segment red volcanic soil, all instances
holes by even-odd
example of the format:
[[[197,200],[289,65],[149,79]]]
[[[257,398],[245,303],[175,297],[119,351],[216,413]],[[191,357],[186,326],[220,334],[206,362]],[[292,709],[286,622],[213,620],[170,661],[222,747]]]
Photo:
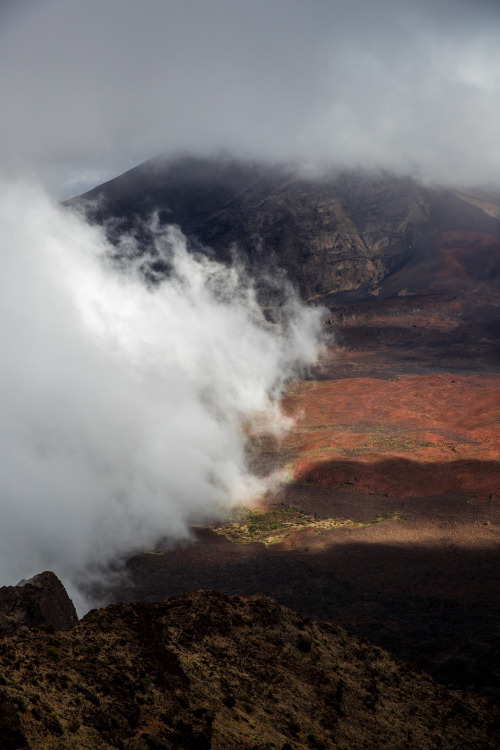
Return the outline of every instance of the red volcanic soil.
[[[336,490],[349,489],[395,497],[464,493],[493,502],[500,500],[500,376],[491,374],[468,375],[426,374],[422,375],[399,375],[390,380],[364,377],[320,382],[303,382],[294,385],[285,401],[286,411],[297,416],[296,425],[286,443],[286,448],[293,457],[294,480]]]
[[[157,600],[187,590],[212,587],[230,594],[264,593],[311,616],[330,619],[424,669],[449,686],[496,693],[500,697],[500,401],[499,300],[494,294],[429,294],[370,299],[348,307],[332,304],[326,324],[336,337],[310,378],[290,385],[282,407],[296,422],[280,447],[260,456],[262,463],[289,466],[289,480],[278,492],[262,501],[263,510],[294,507],[322,519],[340,519],[343,525],[327,528],[311,525],[291,532],[275,544],[235,543],[207,528],[194,530],[192,543],[172,548],[165,544],[160,554],[140,554],[127,562],[127,579],[97,591],[104,601]]]

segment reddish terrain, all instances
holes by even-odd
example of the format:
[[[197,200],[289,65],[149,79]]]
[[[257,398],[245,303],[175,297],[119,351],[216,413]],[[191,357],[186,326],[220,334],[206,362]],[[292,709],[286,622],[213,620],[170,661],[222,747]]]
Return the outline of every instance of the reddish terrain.
[[[340,520],[334,529],[307,524],[291,530],[275,544],[236,543],[208,528],[193,530],[193,542],[173,549],[165,545],[161,554],[142,554],[127,562],[128,578],[114,589],[100,592],[103,600],[158,600],[189,589],[214,588],[233,594],[263,593],[315,617],[330,619],[423,668],[447,685],[500,694],[500,608],[498,595],[500,520],[500,371],[496,296],[466,293],[451,295],[416,295],[370,300],[346,307],[331,306],[328,326],[335,336],[312,376],[289,386],[283,409],[295,417],[295,425],[281,446],[271,448],[264,440],[260,446],[262,464],[289,466],[289,480],[276,495],[262,500],[263,510],[298,508],[320,518]]]
[[[484,501],[495,502],[500,499],[500,376],[491,374],[468,375],[427,374],[423,375],[399,375],[387,380],[365,377],[294,384],[285,402],[287,411],[300,415],[285,448],[294,456],[294,479],[301,483],[309,483],[334,490],[355,489],[370,494],[380,494],[395,498],[450,493],[467,494]]]

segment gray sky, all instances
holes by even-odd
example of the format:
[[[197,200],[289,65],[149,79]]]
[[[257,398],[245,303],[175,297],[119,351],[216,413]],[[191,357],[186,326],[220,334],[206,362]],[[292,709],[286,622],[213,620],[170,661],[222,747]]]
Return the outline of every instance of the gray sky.
[[[60,196],[72,195],[163,151],[193,150],[204,152],[225,149],[244,156],[382,166],[416,173],[428,179],[470,183],[500,182],[500,3],[483,0],[412,0],[133,0],[4,0],[0,6],[0,162],[7,173],[32,172]]]

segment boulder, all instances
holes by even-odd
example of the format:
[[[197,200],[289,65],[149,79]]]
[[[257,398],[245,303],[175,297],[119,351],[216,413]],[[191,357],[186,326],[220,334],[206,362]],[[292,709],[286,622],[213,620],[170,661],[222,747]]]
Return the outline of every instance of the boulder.
[[[52,572],[46,571],[28,580],[24,580],[15,586],[5,586],[0,588],[0,634],[12,633],[22,627],[43,627],[55,631],[68,630],[74,626],[78,621],[76,610],[63,585],[57,576]]]

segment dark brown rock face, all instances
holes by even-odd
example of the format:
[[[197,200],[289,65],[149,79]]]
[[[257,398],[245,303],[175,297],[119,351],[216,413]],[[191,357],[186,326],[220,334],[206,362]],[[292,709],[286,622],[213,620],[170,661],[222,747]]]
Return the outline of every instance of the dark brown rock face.
[[[363,642],[330,623],[315,623],[265,597],[229,597],[214,591],[199,591],[155,604],[117,604],[88,614],[73,630],[54,637],[39,631],[23,631],[0,642],[0,713],[0,745],[9,750],[20,748],[158,750],[254,750],[258,748],[324,749],[343,748],[447,748],[451,750],[491,750],[498,747],[498,715],[491,700],[444,689],[429,677],[393,660],[387,652]]]
[[[0,634],[13,632],[23,626],[28,627],[44,626],[55,631],[69,630],[79,621],[73,604],[60,580],[54,573],[47,571],[35,576],[30,580],[22,582],[16,586],[0,587]]]
[[[138,229],[142,221],[157,210],[162,224],[178,224],[196,249],[200,243],[211,248],[218,260],[229,261],[235,251],[256,277],[267,269],[281,269],[306,299],[344,292],[365,296],[372,292],[388,295],[424,291],[436,284],[440,288],[474,288],[479,280],[499,288],[500,270],[498,263],[500,200],[495,197],[427,187],[413,179],[384,173],[340,172],[332,170],[320,176],[310,177],[291,167],[263,165],[228,159],[206,159],[187,157],[175,159],[155,158],[67,203],[75,206],[81,199],[100,200],[92,215],[99,223],[111,218],[118,230]],[[161,258],[152,270],[162,272]]]

